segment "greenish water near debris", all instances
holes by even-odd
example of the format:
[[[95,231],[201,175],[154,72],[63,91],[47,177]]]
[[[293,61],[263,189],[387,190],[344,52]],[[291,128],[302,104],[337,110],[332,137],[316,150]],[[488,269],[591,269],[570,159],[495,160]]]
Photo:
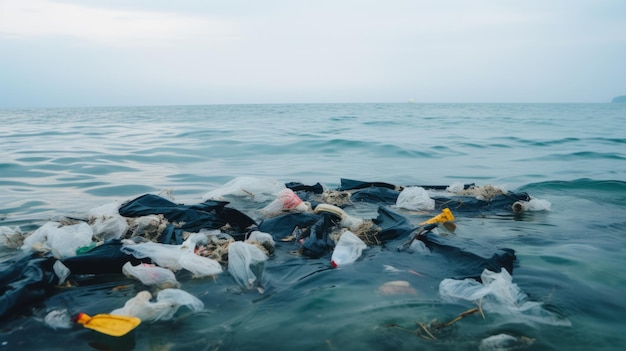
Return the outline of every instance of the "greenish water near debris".
[[[128,200],[146,193],[171,193],[177,203],[200,203],[202,195],[239,176],[271,177],[286,182],[321,183],[330,188],[337,187],[341,178],[404,184],[450,184],[455,182],[497,185],[551,202],[551,210],[514,214],[457,214],[455,237],[515,250],[517,258],[512,280],[531,299],[568,321],[569,325],[532,324],[504,314],[469,315],[429,340],[408,332],[420,328],[416,322],[446,321],[477,305],[470,303],[444,303],[437,290],[451,263],[443,257],[396,252],[394,245],[369,247],[355,264],[330,270],[329,256],[311,260],[298,255],[294,243],[278,243],[276,253],[266,262],[264,274],[265,292],[242,291],[226,272],[215,279],[193,279],[184,273],[178,277],[183,289],[200,298],[206,306],[201,313],[182,313],[171,321],[143,324],[129,336],[114,340],[84,329],[54,330],[42,322],[47,310],[67,306],[105,313],[120,306],[144,287],[130,280],[111,276],[109,284],[79,287],[83,293],[74,302],[51,299],[30,308],[19,318],[0,321],[0,347],[28,350],[96,349],[247,350],[269,349],[278,350],[387,350],[478,350],[483,339],[502,333],[534,340],[517,348],[532,350],[616,350],[626,343],[622,330],[626,279],[622,272],[626,219],[626,124],[620,122],[626,113],[624,104],[297,104],[289,105],[246,105],[0,110],[0,225],[31,231],[56,216],[78,215],[103,204]],[[380,285],[395,280],[407,281],[415,292],[395,295],[380,294]],[[263,204],[234,200],[233,205],[254,217]],[[376,211],[371,207],[347,208],[354,215],[370,219]],[[3,260],[17,253],[4,247],[0,253]],[[405,213],[411,221],[419,222],[424,216]]]

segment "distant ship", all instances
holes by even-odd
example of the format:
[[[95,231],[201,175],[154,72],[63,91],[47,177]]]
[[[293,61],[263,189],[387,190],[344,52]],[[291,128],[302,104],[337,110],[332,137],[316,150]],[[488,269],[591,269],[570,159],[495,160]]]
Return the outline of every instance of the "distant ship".
[[[413,100],[412,98],[408,100],[408,103],[414,103],[414,98]]]

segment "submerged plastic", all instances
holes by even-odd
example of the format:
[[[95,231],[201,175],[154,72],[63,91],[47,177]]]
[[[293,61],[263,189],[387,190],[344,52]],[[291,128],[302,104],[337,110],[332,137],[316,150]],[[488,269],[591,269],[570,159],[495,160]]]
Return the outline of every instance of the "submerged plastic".
[[[367,248],[366,244],[353,233],[349,231],[345,231],[340,237],[333,251],[331,258],[331,266],[335,268],[353,263],[360,257],[363,250]]]
[[[141,264],[134,266],[128,261],[122,268],[122,272],[127,276],[137,279],[146,286],[155,286],[162,289],[167,288],[177,287],[180,285],[173,272],[168,269],[149,264]]]
[[[439,294],[444,301],[453,303],[463,300],[470,302],[482,301],[483,311],[512,316],[515,320],[531,324],[535,323],[557,325],[572,325],[568,320],[559,318],[552,313],[542,307],[541,303],[529,300],[527,296],[512,281],[512,276],[504,269],[497,273],[485,269],[481,275],[481,282],[471,279],[458,280],[452,279],[443,279],[439,286]]]
[[[258,265],[268,259],[266,254],[254,245],[243,242],[235,242],[230,244],[228,252],[228,271],[236,282],[242,287],[248,289],[252,288],[257,282],[261,276],[262,268]]]
[[[153,295],[148,291],[140,291],[137,295],[126,302],[123,307],[114,310],[109,313],[112,315],[133,316],[147,322],[152,322],[162,320],[168,320],[172,319],[179,309],[184,306],[195,312],[201,311],[205,305],[197,298],[183,290],[177,289],[164,289],[159,292],[156,297],[156,301],[151,301]]]

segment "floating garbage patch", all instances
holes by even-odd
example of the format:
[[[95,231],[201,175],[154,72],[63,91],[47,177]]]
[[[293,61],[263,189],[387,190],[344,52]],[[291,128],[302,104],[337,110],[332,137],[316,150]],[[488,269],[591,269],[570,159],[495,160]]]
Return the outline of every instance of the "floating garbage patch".
[[[446,264],[440,270],[446,272],[439,285],[440,303],[473,304],[480,300],[482,305],[462,313],[447,324],[423,325],[425,339],[436,340],[434,331],[456,323],[470,313],[493,314],[514,323],[569,325],[565,318],[543,309],[540,302],[532,301],[513,281],[516,257],[513,249],[464,239],[453,234],[457,224],[465,218],[496,214],[518,215],[527,211],[548,211],[550,202],[496,187],[470,184],[435,185],[403,185],[342,179],[339,188],[330,189],[320,184],[307,185],[297,182],[282,183],[270,178],[239,177],[201,196],[201,201],[195,204],[180,204],[158,195],[146,194],[119,204],[110,204],[88,210],[83,216],[66,217],[48,222],[27,233],[18,227],[0,227],[0,247],[14,253],[0,264],[0,319],[9,320],[33,313],[37,309],[46,316],[43,320],[50,329],[76,328],[80,325],[108,335],[120,336],[142,325],[175,319],[182,315],[202,312],[205,308],[201,300],[185,290],[185,282],[209,282],[221,279],[231,279],[238,288],[234,293],[271,294],[272,281],[264,273],[266,263],[274,259],[277,249],[285,255],[323,262],[331,272],[358,265],[365,254],[375,247],[403,255],[414,254],[414,260],[440,260]],[[46,311],[46,301],[85,286],[102,284],[117,279],[122,286],[130,284],[137,292],[123,303],[90,305],[88,311],[81,311],[82,306]],[[405,280],[391,280],[378,288],[380,296],[417,295],[415,287]],[[481,349],[496,349],[494,345],[520,340],[498,335],[482,340]],[[117,287],[107,290],[107,296],[118,294]],[[397,270],[385,261],[385,270]],[[231,207],[231,203],[246,204],[240,208]],[[358,213],[375,213],[366,219]]]

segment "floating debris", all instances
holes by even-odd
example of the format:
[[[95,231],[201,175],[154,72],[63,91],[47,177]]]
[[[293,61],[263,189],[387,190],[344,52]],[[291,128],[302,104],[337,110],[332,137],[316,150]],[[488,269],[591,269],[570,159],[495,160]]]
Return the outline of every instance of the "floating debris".
[[[416,335],[430,341],[434,341],[438,340],[437,335],[440,335],[446,328],[451,326],[460,320],[472,314],[476,313],[480,313],[484,319],[485,318],[481,306],[481,302],[479,302],[477,307],[464,311],[454,318],[447,322],[439,323],[436,318],[429,323],[421,322],[415,322],[419,327],[414,330],[410,330],[402,327],[396,324],[387,325],[387,327],[391,327],[399,329]]]
[[[417,294],[416,290],[412,287],[408,281],[400,280],[386,282],[377,289],[378,293],[385,295],[395,295],[408,294],[413,295]]]
[[[500,195],[504,195],[508,193],[507,191],[499,187],[487,184],[482,186],[476,186],[474,185],[466,189],[463,189],[453,192],[458,195],[473,196],[477,198],[485,200],[489,200],[495,197]]]

